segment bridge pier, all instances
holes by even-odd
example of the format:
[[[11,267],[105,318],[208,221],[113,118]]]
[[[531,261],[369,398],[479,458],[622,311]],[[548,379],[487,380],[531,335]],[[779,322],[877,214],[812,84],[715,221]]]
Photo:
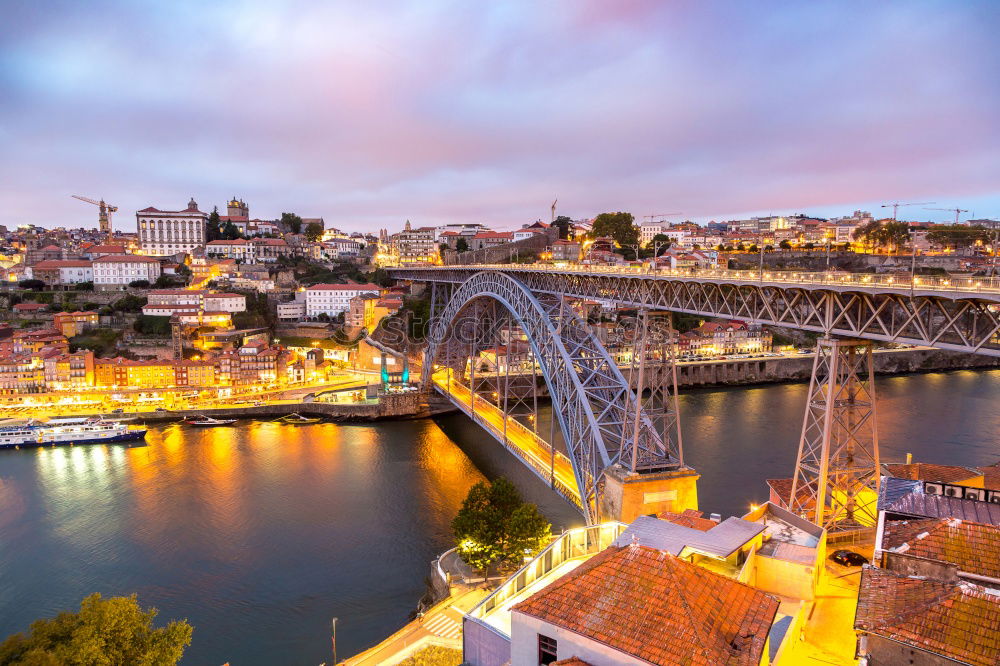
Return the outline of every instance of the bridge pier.
[[[600,513],[603,520],[618,520],[628,524],[640,516],[668,512],[682,513],[686,509],[698,509],[697,481],[701,476],[692,468],[683,466],[672,469],[653,470],[645,472],[631,472],[618,464],[604,471],[603,490],[600,496]]]
[[[831,531],[844,531],[870,528],[876,524],[880,474],[875,392],[871,341],[824,338],[818,340],[797,458],[788,504],[792,511]]]

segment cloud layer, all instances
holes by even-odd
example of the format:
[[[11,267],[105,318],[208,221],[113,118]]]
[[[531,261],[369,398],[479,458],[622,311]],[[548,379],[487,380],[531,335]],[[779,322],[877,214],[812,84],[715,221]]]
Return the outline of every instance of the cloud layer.
[[[250,202],[252,214],[271,218],[288,209],[348,229],[398,228],[407,217],[420,225],[472,220],[508,228],[544,216],[557,196],[560,211],[578,218],[618,208],[641,215],[679,211],[697,221],[767,211],[832,214],[889,200],[933,200],[1000,217],[1000,51],[995,44],[1000,15],[997,3],[728,2],[559,1],[512,3],[423,2],[333,3],[295,2],[15,2],[0,27],[0,224],[35,223],[47,226],[94,224],[95,214],[69,194],[102,197],[121,206],[120,227],[133,228],[136,208],[181,208],[192,195],[207,209],[235,194]],[[949,214],[913,209],[915,219],[950,219]]]

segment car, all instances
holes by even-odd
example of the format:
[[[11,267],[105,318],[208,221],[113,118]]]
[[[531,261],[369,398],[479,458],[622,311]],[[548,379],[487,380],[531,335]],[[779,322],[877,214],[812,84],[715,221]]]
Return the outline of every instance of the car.
[[[868,560],[860,554],[846,549],[842,549],[834,552],[830,557],[831,560],[846,567],[852,567],[861,566],[868,563]]]

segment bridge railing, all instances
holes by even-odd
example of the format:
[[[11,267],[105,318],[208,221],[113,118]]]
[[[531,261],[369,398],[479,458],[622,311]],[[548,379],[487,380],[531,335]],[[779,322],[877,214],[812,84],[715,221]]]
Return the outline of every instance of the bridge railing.
[[[579,491],[566,485],[558,479],[553,477],[551,469],[539,463],[535,458],[528,454],[510,440],[509,433],[517,430],[523,435],[535,439],[542,447],[551,452],[551,445],[515,419],[505,416],[507,423],[507,434],[487,419],[483,418],[480,413],[469,409],[469,405],[460,399],[452,399],[453,404],[457,405],[463,412],[479,425],[486,430],[509,451],[519,458],[523,462],[543,480],[550,483],[553,489],[577,506],[582,508],[582,502]],[[501,410],[484,398],[475,395],[474,400],[479,404],[483,404],[503,414]],[[435,386],[446,397],[453,398],[446,388],[435,382]],[[463,389],[468,390],[465,386],[461,385]]]
[[[708,279],[752,283],[792,284],[908,290],[1000,294],[1000,278],[996,277],[914,275],[909,272],[877,275],[868,273],[816,272],[796,271],[711,269],[699,268],[669,269],[655,269],[643,266],[610,266],[577,264],[564,266],[493,264],[455,265],[446,268],[469,268],[479,270],[497,269],[507,271],[543,271],[561,273],[603,273],[617,275],[641,275],[651,277],[699,279]]]

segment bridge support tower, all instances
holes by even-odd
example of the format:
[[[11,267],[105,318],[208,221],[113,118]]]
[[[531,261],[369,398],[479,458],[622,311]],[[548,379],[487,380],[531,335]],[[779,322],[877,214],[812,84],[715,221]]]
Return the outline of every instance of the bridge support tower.
[[[845,340],[826,337],[818,341],[789,503],[791,510],[831,532],[862,530],[873,527],[877,521],[877,503],[880,475],[873,365],[871,343],[863,340]]]

